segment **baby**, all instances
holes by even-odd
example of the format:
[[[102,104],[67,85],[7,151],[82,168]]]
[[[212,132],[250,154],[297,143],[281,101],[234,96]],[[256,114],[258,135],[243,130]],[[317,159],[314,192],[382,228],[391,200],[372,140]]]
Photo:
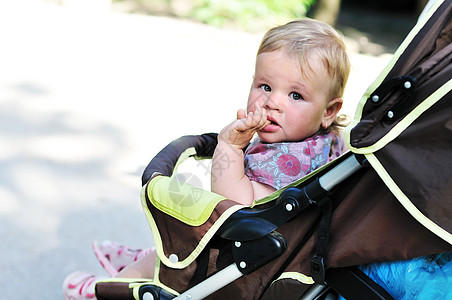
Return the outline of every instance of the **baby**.
[[[350,70],[350,65],[342,39],[333,28],[323,23],[309,19],[302,19],[271,29],[264,37],[257,54],[254,78],[249,95],[247,113],[243,110],[237,111],[237,119],[222,130],[218,137],[218,144],[213,157],[212,166],[212,191],[242,204],[249,205],[255,200],[263,197],[305,175],[340,155],[343,150],[339,138],[337,116],[343,102],[342,98],[344,89]],[[256,133],[258,138],[242,152]],[[225,165],[225,156],[230,158]]]

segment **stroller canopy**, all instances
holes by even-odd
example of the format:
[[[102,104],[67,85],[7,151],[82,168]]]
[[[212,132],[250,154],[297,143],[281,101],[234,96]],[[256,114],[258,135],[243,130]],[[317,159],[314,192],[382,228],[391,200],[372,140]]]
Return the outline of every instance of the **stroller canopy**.
[[[416,26],[399,48],[386,68],[364,95],[359,105],[353,123],[347,128],[345,136],[349,147],[353,152],[364,154],[383,181],[400,202],[417,221],[448,243],[452,244],[452,202],[450,198],[452,194],[452,81],[451,77],[452,71],[452,9],[451,0],[438,2]]]

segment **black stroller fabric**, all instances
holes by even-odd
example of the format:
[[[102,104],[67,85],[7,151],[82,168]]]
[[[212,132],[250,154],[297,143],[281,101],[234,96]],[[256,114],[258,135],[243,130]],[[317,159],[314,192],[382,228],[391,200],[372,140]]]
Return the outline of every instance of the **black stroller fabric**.
[[[452,96],[451,92],[452,24],[452,0],[439,1],[430,17],[416,26],[396,53],[392,61],[363,97],[352,125],[347,128],[346,139],[352,152],[365,155],[372,167],[359,170],[334,189],[331,194],[335,208],[332,216],[326,262],[326,268],[348,267],[382,261],[393,261],[452,251],[452,168]],[[184,137],[170,144],[147,167],[143,176],[143,204],[152,228],[159,256],[162,256],[155,285],[180,293],[232,263],[231,243],[214,236],[226,216],[241,208],[231,199],[223,199],[217,203],[210,216],[198,226],[194,226],[172,217],[153,205],[149,180],[157,175],[170,176],[178,159],[186,149],[194,149],[193,156],[210,156],[215,146],[215,134]],[[288,240],[288,246],[284,254],[252,273],[242,277],[211,295],[208,299],[298,299],[312,284],[310,261],[315,248],[321,209],[312,207],[276,230]],[[105,296],[112,287],[132,286],[124,281],[97,283],[97,295],[99,299],[121,299]],[[121,295],[128,295],[129,299],[138,299],[134,292],[128,290]],[[325,173],[338,162],[333,162],[317,173]],[[177,253],[178,263],[170,263],[170,255]],[[309,183],[314,177],[308,177],[302,184]],[[181,261],[189,261],[183,265],[177,265]],[[261,205],[272,205],[272,200]]]

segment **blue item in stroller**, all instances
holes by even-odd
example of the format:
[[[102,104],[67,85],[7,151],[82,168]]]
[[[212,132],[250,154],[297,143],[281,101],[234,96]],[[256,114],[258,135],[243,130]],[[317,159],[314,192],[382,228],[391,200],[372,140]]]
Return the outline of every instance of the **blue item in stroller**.
[[[408,260],[376,263],[360,266],[360,269],[381,286],[387,290],[395,299],[407,300],[414,299],[452,299],[452,289],[448,288],[452,286],[452,253],[444,253],[435,255],[429,255]]]

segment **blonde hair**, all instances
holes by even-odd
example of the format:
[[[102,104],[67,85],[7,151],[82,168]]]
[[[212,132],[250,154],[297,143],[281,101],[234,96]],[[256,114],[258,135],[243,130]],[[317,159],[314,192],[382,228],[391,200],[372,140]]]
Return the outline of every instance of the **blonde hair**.
[[[315,54],[320,58],[332,80],[330,94],[330,99],[343,97],[344,91],[350,71],[350,62],[346,51],[346,47],[342,37],[334,28],[327,24],[313,19],[303,18],[271,29],[264,35],[257,53],[258,54],[284,49],[288,54],[297,58],[300,60],[300,67],[308,66],[309,70],[305,69],[301,71],[305,73],[312,69],[309,63],[310,54]],[[344,126],[344,116],[340,115],[330,127],[335,127],[333,129]]]

